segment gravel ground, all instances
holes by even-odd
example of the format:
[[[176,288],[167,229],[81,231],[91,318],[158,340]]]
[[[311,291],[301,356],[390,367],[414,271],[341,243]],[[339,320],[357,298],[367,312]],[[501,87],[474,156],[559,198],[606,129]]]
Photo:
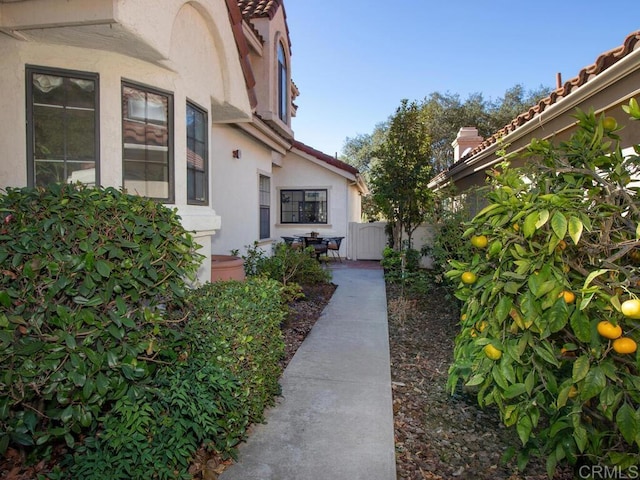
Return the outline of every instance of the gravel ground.
[[[387,285],[393,397],[397,468],[397,478],[411,480],[434,479],[481,479],[537,480],[548,479],[543,461],[532,461],[525,472],[519,472],[514,460],[504,465],[501,460],[502,455],[509,446],[520,444],[516,433],[502,425],[495,410],[480,410],[474,398],[462,394],[451,396],[446,387],[448,369],[451,362],[459,314],[458,308],[442,289],[435,288],[416,301],[403,297],[396,286]],[[555,479],[571,479],[570,470],[556,473]]]

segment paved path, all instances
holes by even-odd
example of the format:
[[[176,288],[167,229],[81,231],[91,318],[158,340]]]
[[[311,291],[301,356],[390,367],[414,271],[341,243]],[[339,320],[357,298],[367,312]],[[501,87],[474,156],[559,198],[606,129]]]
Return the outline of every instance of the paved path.
[[[220,480],[396,480],[392,401],[385,287],[382,269],[343,268],[333,270],[333,281],[338,287],[324,312],[287,367],[281,380],[282,396],[266,416],[266,424],[257,425],[239,451],[239,461],[224,472]]]

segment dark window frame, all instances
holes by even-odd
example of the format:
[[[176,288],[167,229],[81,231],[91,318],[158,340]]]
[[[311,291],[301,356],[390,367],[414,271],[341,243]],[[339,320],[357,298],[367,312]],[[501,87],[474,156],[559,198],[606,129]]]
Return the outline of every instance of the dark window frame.
[[[285,124],[288,122],[289,106],[288,69],[288,64],[284,46],[282,42],[278,42],[277,56],[278,74],[278,116]]]
[[[262,240],[267,239],[271,237],[271,232],[270,228],[271,224],[271,179],[268,175],[260,174],[258,178],[259,204],[259,239]],[[262,178],[263,178],[267,181],[269,189],[268,190],[263,190]],[[265,198],[267,202],[264,201]]]
[[[280,224],[314,224],[327,225],[329,222],[329,214],[328,210],[329,202],[329,189],[325,188],[289,188],[280,190]],[[313,202],[308,202],[304,199],[307,192],[325,192],[325,198],[324,204],[325,212],[325,220],[323,221],[318,220],[314,221],[304,217],[304,221],[300,221],[301,212],[307,212],[306,203],[322,203],[321,201]],[[298,215],[298,221],[285,221],[285,215],[283,215],[283,204],[291,201],[294,192],[302,193],[302,200],[299,204],[297,209]],[[287,194],[290,195],[288,201],[285,200]],[[321,215],[322,211],[317,213]]]
[[[27,146],[26,150],[27,156],[27,186],[32,187],[36,186],[35,153],[34,112],[33,91],[33,74],[40,74],[93,81],[95,85],[94,96],[94,167],[95,174],[94,178],[95,186],[100,185],[100,79],[98,73],[26,64],[25,66],[26,98],[26,130]]]
[[[208,116],[208,112],[203,108],[191,101],[187,100],[186,106],[187,118],[189,114],[189,109],[193,109],[197,113],[202,114],[204,118],[203,122],[204,128],[204,139],[203,143],[204,153],[204,168],[201,172],[195,168],[190,168],[189,162],[187,157],[187,204],[205,206],[209,205],[209,137]],[[200,200],[196,198],[191,198],[189,184],[191,178],[190,173],[192,169],[194,172],[194,179],[199,171],[204,176],[204,199]],[[189,143],[190,139],[188,122],[186,122],[187,132],[186,138],[187,144],[187,155],[189,151]],[[198,142],[197,138],[193,138],[193,142]]]
[[[174,149],[175,121],[174,123],[174,96],[173,92],[161,89],[127,79],[121,79],[121,93],[120,97],[121,105],[122,150],[122,182],[123,188],[126,188],[125,179],[125,146],[124,123],[125,119],[124,104],[124,89],[128,87],[156,95],[162,96],[166,96],[168,100],[167,105],[167,126],[168,170],[167,174],[168,178],[168,198],[152,197],[146,197],[164,203],[171,204],[175,203],[175,175],[174,170],[175,166]]]

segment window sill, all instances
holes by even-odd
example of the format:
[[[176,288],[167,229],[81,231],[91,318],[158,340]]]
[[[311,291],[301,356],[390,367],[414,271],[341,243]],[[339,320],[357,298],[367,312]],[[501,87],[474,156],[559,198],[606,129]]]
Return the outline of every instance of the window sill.
[[[317,228],[321,229],[328,228],[332,228],[332,224],[328,223],[277,223],[275,226],[279,228]]]

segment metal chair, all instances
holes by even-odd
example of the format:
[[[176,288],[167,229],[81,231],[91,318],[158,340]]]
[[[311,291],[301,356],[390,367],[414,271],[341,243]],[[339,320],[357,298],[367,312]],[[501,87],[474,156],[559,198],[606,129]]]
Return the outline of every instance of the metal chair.
[[[337,256],[341,264],[343,262],[339,253],[341,242],[345,237],[332,237],[326,239],[327,250],[331,252],[334,258]]]

